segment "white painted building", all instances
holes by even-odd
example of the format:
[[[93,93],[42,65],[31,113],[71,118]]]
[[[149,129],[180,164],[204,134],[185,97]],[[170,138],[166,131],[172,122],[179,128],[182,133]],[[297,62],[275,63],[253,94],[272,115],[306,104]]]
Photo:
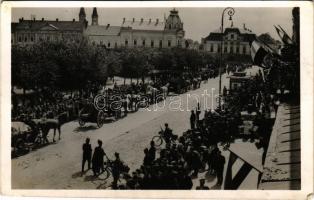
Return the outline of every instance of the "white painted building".
[[[174,9],[170,11],[168,18],[163,21],[158,20],[160,19],[152,20],[153,19],[144,20],[143,18],[139,20],[135,20],[135,18],[127,21],[124,17],[120,26],[113,26],[109,24],[105,25],[98,25],[98,14],[96,9],[94,7],[92,17],[92,25],[88,26],[85,33],[91,43],[100,45],[104,45],[108,48],[123,47],[129,48],[127,47],[158,48],[164,48],[179,47],[184,46],[184,35],[183,24],[178,14],[178,11]]]
[[[210,33],[206,38],[202,38],[202,42],[204,50],[214,54],[220,53],[221,40],[223,39],[223,44],[222,48],[224,54],[235,54],[250,55],[250,43],[254,40],[256,36],[251,30],[247,29],[244,24],[243,29],[242,29],[235,27],[231,26],[224,29],[223,33],[221,33],[221,29],[219,29]]]

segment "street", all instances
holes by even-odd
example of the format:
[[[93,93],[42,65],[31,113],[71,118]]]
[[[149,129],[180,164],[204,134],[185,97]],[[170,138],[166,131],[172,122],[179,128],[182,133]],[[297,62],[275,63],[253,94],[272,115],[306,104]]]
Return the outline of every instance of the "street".
[[[168,123],[174,134],[181,135],[185,131],[190,128],[189,120],[190,112],[186,111],[186,108],[192,109],[196,107],[196,101],[191,98],[187,100],[187,94],[193,95],[194,94],[199,95],[203,94],[204,90],[208,90],[209,95],[213,87],[215,89],[213,94],[218,94],[218,88],[219,78],[214,79],[209,79],[208,83],[202,83],[200,89],[190,91],[175,97],[175,101],[180,97],[184,111],[171,111],[167,105],[163,111],[149,111],[142,109],[135,113],[131,113],[126,117],[117,121],[105,124],[102,128],[98,129],[95,124],[89,123],[81,128],[76,120],[62,125],[62,131],[61,140],[40,149],[35,150],[25,155],[12,160],[12,187],[21,189],[25,188],[40,189],[86,189],[107,188],[111,182],[111,177],[105,180],[106,177],[98,176],[100,177],[94,180],[91,169],[81,177],[82,144],[87,136],[91,139],[92,148],[95,148],[98,139],[103,140],[103,147],[109,158],[113,159],[114,152],[119,152],[122,160],[131,168],[130,172],[138,168],[142,164],[144,156],[143,149],[149,147],[149,143],[153,136],[158,134],[160,127],[164,127],[164,123]],[[225,75],[223,75],[223,85],[229,86]],[[200,97],[202,111],[201,118],[203,114],[203,109],[204,99]],[[52,129],[47,138],[52,142]],[[164,104],[169,105],[170,98],[169,96]],[[199,182],[195,179],[194,187]],[[212,106],[216,107],[216,101],[214,101]],[[212,105],[211,99],[207,105]],[[148,109],[153,110],[153,104]],[[157,104],[161,107],[162,103]]]

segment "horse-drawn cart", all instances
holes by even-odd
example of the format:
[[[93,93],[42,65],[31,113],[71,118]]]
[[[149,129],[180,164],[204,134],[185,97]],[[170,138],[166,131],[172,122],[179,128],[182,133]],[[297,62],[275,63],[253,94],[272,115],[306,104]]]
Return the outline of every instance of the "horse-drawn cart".
[[[106,118],[106,114],[102,110],[98,110],[95,108],[93,104],[88,104],[80,110],[79,115],[78,121],[80,126],[84,126],[86,122],[97,123],[98,128],[101,128],[103,125]]]
[[[28,150],[34,147],[34,145],[39,144],[40,144],[39,133],[39,131],[32,128],[30,126],[23,122],[19,121],[15,121],[11,123],[11,146],[15,152],[18,151],[24,150]]]

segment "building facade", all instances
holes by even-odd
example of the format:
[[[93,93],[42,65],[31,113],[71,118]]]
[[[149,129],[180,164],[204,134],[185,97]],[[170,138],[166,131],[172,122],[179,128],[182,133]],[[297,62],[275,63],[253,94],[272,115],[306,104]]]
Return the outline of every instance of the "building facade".
[[[202,38],[202,42],[203,50],[204,50],[210,53],[215,54],[220,53],[221,49],[222,49],[224,54],[233,54],[250,55],[250,44],[256,37],[256,35],[250,30],[246,28],[244,23],[243,28],[243,29],[231,26],[224,29],[223,33],[221,33],[221,29],[219,29],[215,31],[210,33],[206,38]],[[220,48],[221,44],[221,40],[223,40],[223,43],[222,48]]]
[[[11,23],[11,41],[12,45],[27,45],[36,43],[42,41],[60,41],[60,40],[69,42],[73,42],[81,40],[84,36],[88,23],[86,20],[86,15],[83,7],[82,9],[81,7],[79,15],[79,22],[74,19],[71,21],[59,21],[59,19],[53,20],[45,20],[43,17],[40,21],[35,18],[28,20],[23,19],[25,18],[20,18],[18,23]]]
[[[120,26],[113,26],[109,24],[105,25],[98,25],[98,16],[97,9],[94,7],[92,17],[92,24],[88,26],[86,32],[86,36],[91,43],[99,45],[104,45],[108,48],[126,47],[153,48],[163,48],[180,47],[184,45],[184,33],[183,24],[178,14],[178,11],[174,9],[170,11],[168,18],[163,21],[158,20],[160,19],[152,20],[153,19],[145,20],[142,18],[139,20],[131,19],[133,20],[128,20],[124,18]]]

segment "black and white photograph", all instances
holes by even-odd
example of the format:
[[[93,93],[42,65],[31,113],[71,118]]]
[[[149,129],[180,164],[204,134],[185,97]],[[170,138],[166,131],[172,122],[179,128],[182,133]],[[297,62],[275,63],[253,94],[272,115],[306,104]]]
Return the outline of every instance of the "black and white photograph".
[[[173,190],[302,190],[301,167],[301,153],[304,147],[301,143],[301,136],[305,130],[301,129],[301,74],[300,48],[300,16],[300,6],[264,7],[221,6],[217,7],[158,6],[150,7],[123,7],[85,6],[73,7],[13,7],[11,11],[10,84],[10,117],[11,121],[10,150],[11,190],[115,190]]]

